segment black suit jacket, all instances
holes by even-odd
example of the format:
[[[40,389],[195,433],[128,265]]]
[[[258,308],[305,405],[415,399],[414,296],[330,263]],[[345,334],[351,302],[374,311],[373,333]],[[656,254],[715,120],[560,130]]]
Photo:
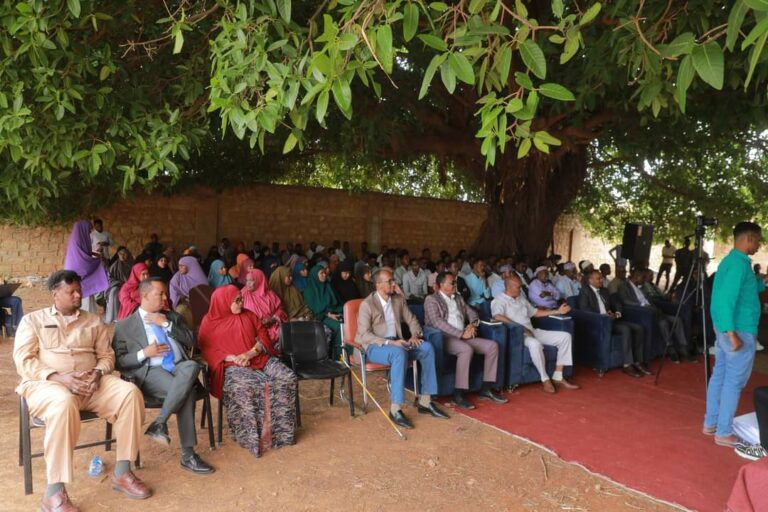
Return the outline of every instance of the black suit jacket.
[[[115,368],[128,377],[136,381],[140,387],[149,370],[149,358],[145,358],[141,363],[137,358],[137,353],[148,346],[148,341],[143,323],[138,310],[125,319],[116,323],[112,346],[116,356]],[[185,349],[195,347],[195,341],[193,332],[184,322],[182,318],[178,313],[171,311],[163,311],[171,324],[171,330],[169,334],[180,346],[182,360],[189,359]]]
[[[600,308],[598,303],[598,299],[591,287],[589,285],[582,287],[582,288],[578,296],[577,303],[580,310],[596,313],[600,314]],[[622,310],[620,301],[612,299],[605,288],[600,288],[599,292],[603,299],[607,310],[610,311],[621,313]]]

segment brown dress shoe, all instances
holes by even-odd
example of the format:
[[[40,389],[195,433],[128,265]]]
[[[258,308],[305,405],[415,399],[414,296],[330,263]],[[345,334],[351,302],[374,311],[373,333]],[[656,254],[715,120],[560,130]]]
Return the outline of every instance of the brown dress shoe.
[[[41,501],[41,506],[40,508],[42,512],[79,512],[80,509],[71,503],[68,496],[65,488],[62,488],[61,490],[50,497],[43,497]]]
[[[571,390],[575,390],[580,389],[580,386],[576,384],[570,383],[567,379],[563,378],[563,379],[554,381],[557,386],[560,387]]]
[[[556,389],[551,380],[547,379],[549,380],[544,381],[543,384],[543,391],[547,393],[556,393]]]
[[[127,471],[120,477],[113,476],[112,481],[112,489],[121,492],[132,499],[146,499],[153,495],[151,489],[133,474],[132,471]]]

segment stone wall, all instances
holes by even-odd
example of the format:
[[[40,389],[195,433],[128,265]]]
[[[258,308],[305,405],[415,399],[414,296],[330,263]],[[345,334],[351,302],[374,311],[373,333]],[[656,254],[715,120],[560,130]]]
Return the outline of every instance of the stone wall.
[[[162,243],[181,249],[193,244],[203,253],[223,237],[244,241],[248,247],[255,239],[265,243],[301,242],[306,248],[312,240],[327,246],[334,239],[349,241],[353,250],[358,251],[360,242],[367,241],[371,250],[378,250],[382,245],[407,248],[413,252],[429,246],[435,254],[444,249],[452,253],[472,243],[486,215],[486,207],[482,204],[371,193],[358,194],[340,190],[270,185],[261,185],[215,193],[206,189],[198,189],[178,196],[140,195],[134,199],[121,201],[96,214],[119,245],[126,245],[136,255],[152,233],[157,233]],[[61,266],[71,225],[37,228],[0,225],[0,277],[44,276]],[[555,252],[573,260],[589,259],[596,264],[610,261],[608,250],[615,244],[590,235],[574,215],[563,215],[557,222],[554,232]],[[650,263],[656,269],[660,261],[660,247],[654,246]],[[719,244],[714,253],[718,259],[726,252],[729,246]],[[768,261],[768,253],[760,253],[754,261]]]

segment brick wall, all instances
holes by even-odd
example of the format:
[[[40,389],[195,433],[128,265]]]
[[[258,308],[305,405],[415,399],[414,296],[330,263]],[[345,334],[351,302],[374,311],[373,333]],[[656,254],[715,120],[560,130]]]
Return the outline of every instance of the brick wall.
[[[349,241],[353,250],[358,252],[360,242],[366,240],[373,251],[381,246],[402,247],[418,252],[424,247],[430,247],[435,254],[444,249],[452,253],[469,246],[474,239],[485,217],[486,207],[482,204],[371,193],[355,194],[348,191],[286,186],[265,185],[225,191],[219,194],[207,189],[199,189],[173,197],[140,195],[134,199],[121,201],[96,214],[119,245],[127,245],[135,255],[139,252],[152,233],[157,233],[162,243],[182,249],[194,243],[203,254],[222,237],[243,240],[248,247],[255,240],[267,243],[301,242],[306,248],[312,240],[327,246],[334,239]],[[39,228],[0,225],[0,275],[4,277],[46,276],[62,264],[71,225]],[[590,235],[574,215],[563,215],[556,224],[554,236],[556,252],[575,261],[587,258],[597,264],[609,261],[608,250],[615,244]],[[660,247],[654,247],[651,262],[656,268],[660,260]]]

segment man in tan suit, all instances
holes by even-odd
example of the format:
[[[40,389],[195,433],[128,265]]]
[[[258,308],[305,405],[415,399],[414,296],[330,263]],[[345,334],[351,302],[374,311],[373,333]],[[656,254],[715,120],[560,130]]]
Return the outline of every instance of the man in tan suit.
[[[402,296],[394,293],[395,282],[392,271],[385,268],[377,271],[372,276],[377,290],[364,299],[359,309],[356,342],[362,345],[368,361],[379,364],[386,364],[390,366],[390,385],[391,401],[390,418],[398,425],[404,428],[413,428],[413,423],[402,413],[401,406],[404,402],[404,394],[406,367],[409,361],[415,359],[419,361],[421,368],[421,379],[418,412],[447,420],[448,415],[437,407],[431,400],[431,395],[437,394],[437,379],[435,367],[435,354],[432,346],[421,339],[421,327],[416,318],[411,312]],[[408,340],[403,339],[401,328],[402,320],[408,324],[412,337]]]
[[[130,471],[130,462],[137,458],[144,415],[144,404],[141,391],[135,386],[110,373],[114,370],[115,355],[111,347],[111,331],[97,315],[81,310],[81,292],[80,277],[74,271],[62,270],[54,273],[47,282],[53,296],[54,306],[30,313],[22,319],[15,339],[13,356],[17,371],[23,380],[16,391],[27,400],[31,415],[45,421],[44,457],[46,462],[48,486],[41,503],[42,511],[72,512],[79,510],[70,501],[63,485],[73,479],[73,452],[80,430],[80,411],[91,411],[114,424],[117,441],[116,460],[112,488],[136,499],[148,498],[153,492]]]

